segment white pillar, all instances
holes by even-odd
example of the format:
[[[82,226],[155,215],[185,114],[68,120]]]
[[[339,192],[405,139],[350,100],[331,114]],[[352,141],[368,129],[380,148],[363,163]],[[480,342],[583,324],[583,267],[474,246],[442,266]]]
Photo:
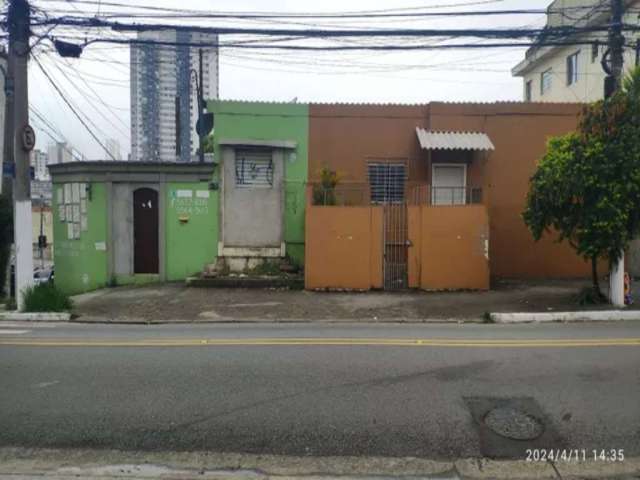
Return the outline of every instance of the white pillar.
[[[624,251],[619,260],[611,266],[610,275],[609,295],[609,299],[612,305],[618,307],[625,307],[624,298]]]
[[[15,237],[16,265],[16,273],[15,277],[16,285],[16,296],[17,306],[20,311],[24,305],[24,289],[33,285],[33,255],[32,232],[32,213],[30,200],[15,201],[14,233]]]

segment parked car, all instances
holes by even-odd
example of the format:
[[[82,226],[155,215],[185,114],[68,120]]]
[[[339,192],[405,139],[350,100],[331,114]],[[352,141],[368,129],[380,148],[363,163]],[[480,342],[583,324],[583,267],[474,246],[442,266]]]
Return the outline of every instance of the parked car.
[[[49,282],[54,282],[54,266],[46,267],[43,269],[39,267],[34,268],[34,284],[36,285]],[[15,297],[15,265],[13,262],[10,267],[10,293],[11,297]]]

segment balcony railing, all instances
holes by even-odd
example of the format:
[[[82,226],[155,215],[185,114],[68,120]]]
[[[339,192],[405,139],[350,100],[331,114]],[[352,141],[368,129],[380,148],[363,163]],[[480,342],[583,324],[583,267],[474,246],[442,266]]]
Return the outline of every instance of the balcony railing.
[[[325,206],[358,206],[396,204],[440,206],[454,206],[478,204],[483,203],[483,191],[481,187],[451,187],[433,186],[426,184],[408,182],[404,184],[371,188],[370,184],[354,183],[344,183],[331,188],[326,188],[319,184],[310,184],[311,193],[310,200],[312,205]]]

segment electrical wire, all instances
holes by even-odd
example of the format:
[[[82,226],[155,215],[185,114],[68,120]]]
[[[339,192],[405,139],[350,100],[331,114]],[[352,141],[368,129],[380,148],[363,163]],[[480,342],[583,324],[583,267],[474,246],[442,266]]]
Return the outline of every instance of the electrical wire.
[[[37,57],[32,55],[32,57],[42,72],[49,82],[54,88],[58,94],[63,100],[92,137],[105,152],[110,156],[112,160],[116,160],[112,154],[89,127],[85,121],[71,104],[55,82],[39,61]]]

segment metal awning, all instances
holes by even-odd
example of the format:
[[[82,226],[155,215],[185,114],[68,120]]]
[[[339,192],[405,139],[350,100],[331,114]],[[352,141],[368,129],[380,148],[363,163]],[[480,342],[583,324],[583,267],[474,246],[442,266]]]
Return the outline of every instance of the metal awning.
[[[452,132],[430,131],[417,127],[416,132],[422,149],[431,150],[496,150],[489,137],[485,133],[469,132]]]

